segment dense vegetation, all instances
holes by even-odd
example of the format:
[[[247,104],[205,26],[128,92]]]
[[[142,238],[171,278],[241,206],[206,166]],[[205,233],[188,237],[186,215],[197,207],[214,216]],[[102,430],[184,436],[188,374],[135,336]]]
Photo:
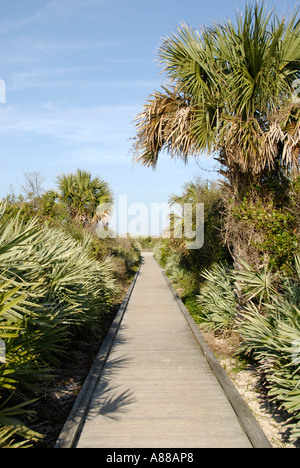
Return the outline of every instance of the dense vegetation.
[[[136,242],[129,239],[98,239],[93,226],[100,195],[107,202],[108,183],[96,184],[85,171],[78,171],[75,176],[83,176],[85,184],[79,184],[78,177],[68,186],[69,194],[62,188],[61,181],[70,180],[71,176],[61,176],[59,180],[60,191],[53,198],[53,190],[39,195],[31,193],[27,201],[22,197],[11,197],[0,205],[0,337],[6,348],[6,359],[0,366],[0,447],[28,447],[44,436],[30,429],[30,421],[32,414],[31,402],[42,397],[42,387],[47,380],[55,379],[56,374],[71,350],[75,349],[82,340],[100,345],[124,292],[139,262],[140,248]],[[82,186],[87,194],[84,205],[78,205],[79,198],[83,201],[83,195],[77,195]],[[95,184],[98,189],[94,200]]]
[[[300,247],[300,180],[299,171],[300,125],[299,85],[300,71],[300,46],[298,10],[289,18],[279,18],[274,11],[267,13],[263,4],[249,5],[231,21],[202,27],[200,31],[181,24],[176,32],[163,40],[158,52],[158,59],[168,79],[161,91],[151,94],[142,111],[136,118],[136,137],[133,149],[135,160],[149,167],[156,167],[160,153],[164,151],[187,162],[189,158],[208,153],[218,161],[220,177],[218,183],[203,183],[198,180],[187,183],[180,195],[171,195],[171,203],[205,203],[204,225],[205,241],[202,250],[188,250],[187,239],[177,239],[176,235],[163,241],[155,250],[158,261],[163,265],[195,319],[220,334],[239,334],[241,346],[238,351],[247,355],[257,363],[265,379],[269,395],[285,409],[291,418],[288,422],[292,439],[298,439],[300,435],[300,281],[299,273]],[[173,216],[171,234],[175,222],[184,223]]]

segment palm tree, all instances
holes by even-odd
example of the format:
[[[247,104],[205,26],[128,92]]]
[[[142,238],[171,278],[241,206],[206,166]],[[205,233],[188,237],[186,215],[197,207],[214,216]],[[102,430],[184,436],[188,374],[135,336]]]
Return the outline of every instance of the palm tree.
[[[100,220],[104,213],[108,213],[113,202],[113,194],[111,189],[106,181],[97,177],[93,177],[89,172],[79,169],[73,174],[63,174],[57,177],[58,192],[57,196],[68,208],[74,221],[85,224],[96,224],[98,220]]]
[[[300,49],[299,22],[296,11],[287,22],[278,18],[275,13],[265,13],[263,5],[246,6],[244,15],[237,14],[235,25],[230,21],[224,24],[205,27],[199,32],[185,25],[180,26],[177,33],[166,38],[159,49],[158,58],[171,82],[161,92],[154,92],[149,98],[142,111],[136,118],[137,132],[134,145],[134,157],[142,164],[155,167],[161,151],[166,150],[173,156],[187,160],[192,155],[197,156],[204,152],[211,154],[221,163],[220,173],[225,176],[236,197],[243,195],[249,186],[267,184],[270,179],[280,183],[283,179],[283,174],[298,166],[299,159],[300,137],[300,105],[292,97],[295,92],[293,84],[299,77]]]

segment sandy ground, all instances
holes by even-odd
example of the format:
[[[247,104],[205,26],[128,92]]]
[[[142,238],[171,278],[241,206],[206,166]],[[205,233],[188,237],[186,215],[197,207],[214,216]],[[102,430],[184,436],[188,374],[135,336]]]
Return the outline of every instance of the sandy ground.
[[[246,368],[233,355],[236,345],[233,338],[228,339],[215,337],[213,333],[200,329],[206,341],[213,350],[226,371],[253,413],[271,444],[273,448],[300,448],[300,441],[296,442],[289,441],[287,432],[283,424],[286,419],[286,415],[270,402],[262,387],[261,378],[255,367],[247,364]]]

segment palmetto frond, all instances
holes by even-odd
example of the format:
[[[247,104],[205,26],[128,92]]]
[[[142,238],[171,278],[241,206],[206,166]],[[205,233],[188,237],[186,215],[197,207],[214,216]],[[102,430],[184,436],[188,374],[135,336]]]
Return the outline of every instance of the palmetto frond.
[[[221,152],[223,163],[230,171],[252,174],[259,174],[266,170],[272,170],[279,160],[287,170],[298,164],[299,155],[299,112],[294,108],[288,125],[278,118],[278,112],[292,100],[292,83],[299,78],[300,46],[298,11],[288,20],[279,20],[274,13],[267,14],[262,6],[247,6],[244,15],[238,13],[235,25],[229,21],[222,25],[217,25],[197,31],[185,25],[181,25],[177,32],[164,39],[158,54],[158,59],[172,84],[161,93],[153,93],[137,118],[137,136],[135,142],[135,159],[143,164],[155,167],[160,152],[164,150],[185,160],[190,156],[205,152]]]
[[[87,171],[79,169],[74,173],[68,174],[63,174],[57,177],[57,182],[60,200],[68,206],[73,217],[77,221],[87,222],[94,219],[97,219],[100,205],[106,204],[106,210],[108,210],[108,205],[112,204],[113,200],[113,193],[108,183],[97,176],[94,177]]]
[[[191,133],[191,128],[194,115],[194,109],[188,100],[173,87],[168,88],[164,87],[164,92],[156,92],[150,96],[141,113],[136,116],[135,121],[137,128],[137,135],[134,145],[134,156],[136,160],[144,165],[155,167],[157,162],[159,153],[165,149],[173,156],[180,157],[186,161],[189,156],[197,154],[198,151],[196,141]]]
[[[5,206],[0,204],[0,339],[5,341],[5,362],[0,364],[0,447],[11,444],[13,435],[18,435],[22,446],[22,438],[33,440],[39,436],[23,427],[22,422],[13,423],[22,412],[17,410],[20,406],[9,407],[11,395],[23,404],[24,390],[35,390],[39,382],[53,376],[53,363],[57,363],[73,332],[100,335],[103,331],[103,317],[110,309],[112,298],[117,289],[112,258],[99,262],[90,258],[90,249],[91,237],[86,236],[82,242],[78,242],[62,230],[52,229],[46,225],[41,226],[35,221],[23,222],[20,212],[5,216]],[[8,400],[1,401],[5,394]]]

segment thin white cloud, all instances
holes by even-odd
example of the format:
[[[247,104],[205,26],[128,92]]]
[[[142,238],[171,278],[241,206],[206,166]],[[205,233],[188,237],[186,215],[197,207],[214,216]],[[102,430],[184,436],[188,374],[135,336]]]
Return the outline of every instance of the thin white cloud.
[[[32,88],[32,87],[37,88],[53,87],[70,85],[71,81],[67,78],[71,75],[75,73],[80,69],[77,68],[58,68],[39,68],[28,71],[16,72],[12,74],[10,86],[10,92],[23,89]]]
[[[47,103],[47,105],[35,110],[23,108],[21,109],[15,106],[8,106],[0,111],[0,135],[13,136],[16,138],[24,138],[29,136],[49,138],[54,142],[85,145],[90,144],[106,145],[112,147],[126,143],[131,135],[131,123],[136,112],[136,108],[132,106],[119,105],[113,106],[103,106],[79,108],[74,107],[70,108],[60,108],[52,104]]]
[[[132,89],[143,88],[148,88],[152,89],[161,85],[159,81],[142,79],[138,80],[131,79],[123,80],[88,80],[77,77],[83,72],[81,67],[47,67],[45,68],[32,68],[28,71],[22,71],[13,73],[11,77],[9,89],[10,92],[31,88],[48,88],[77,86],[77,88],[88,89],[104,89],[115,88],[119,89],[126,88]],[[93,72],[97,72],[97,74],[101,75],[101,68],[88,68],[84,70],[84,75],[88,75]]]
[[[124,80],[120,81],[116,80],[117,81],[100,81],[81,83],[84,86],[92,87],[97,88],[148,88],[148,87],[152,89],[153,87],[160,86],[160,84],[158,81],[142,80]]]
[[[94,53],[97,51],[103,51],[114,48],[115,49],[120,46],[120,42],[113,40],[101,40],[96,41],[84,39],[84,40],[52,39],[54,38],[44,39],[31,38],[24,36],[25,37],[9,38],[1,43],[2,58],[1,59],[2,67],[31,66],[42,61],[47,60],[52,57],[56,59],[59,54],[73,54],[77,56],[81,53],[84,54],[89,52]]]
[[[52,18],[62,17],[67,16],[82,15],[82,13],[91,9],[93,10],[93,14],[95,14],[96,10],[109,5],[121,3],[125,0],[49,0],[44,7],[37,11],[35,18],[37,19],[48,20]]]
[[[48,39],[44,40],[33,38],[19,37],[17,38],[9,39],[2,43],[2,51],[8,51],[8,53],[20,56],[23,55],[33,58],[34,53],[39,54],[56,54],[62,52],[77,52],[98,49],[103,49],[120,45],[120,42],[115,40],[105,40],[101,41],[85,40]]]
[[[46,53],[56,53],[62,51],[75,51],[75,52],[88,50],[91,49],[99,49],[119,45],[119,42],[115,41],[105,40],[107,41],[100,41],[82,40],[78,41],[58,40],[47,40],[43,41],[39,40],[30,40],[25,43],[25,47],[30,50]]]
[[[93,14],[95,14],[95,8],[104,6],[113,2],[117,3],[121,0],[52,0],[47,2],[44,6],[38,9],[35,13],[30,16],[11,21],[0,21],[0,34],[4,34],[18,30],[28,26],[31,26],[38,23],[42,23],[65,18],[66,16],[69,17],[81,15],[86,10],[93,9]]]

